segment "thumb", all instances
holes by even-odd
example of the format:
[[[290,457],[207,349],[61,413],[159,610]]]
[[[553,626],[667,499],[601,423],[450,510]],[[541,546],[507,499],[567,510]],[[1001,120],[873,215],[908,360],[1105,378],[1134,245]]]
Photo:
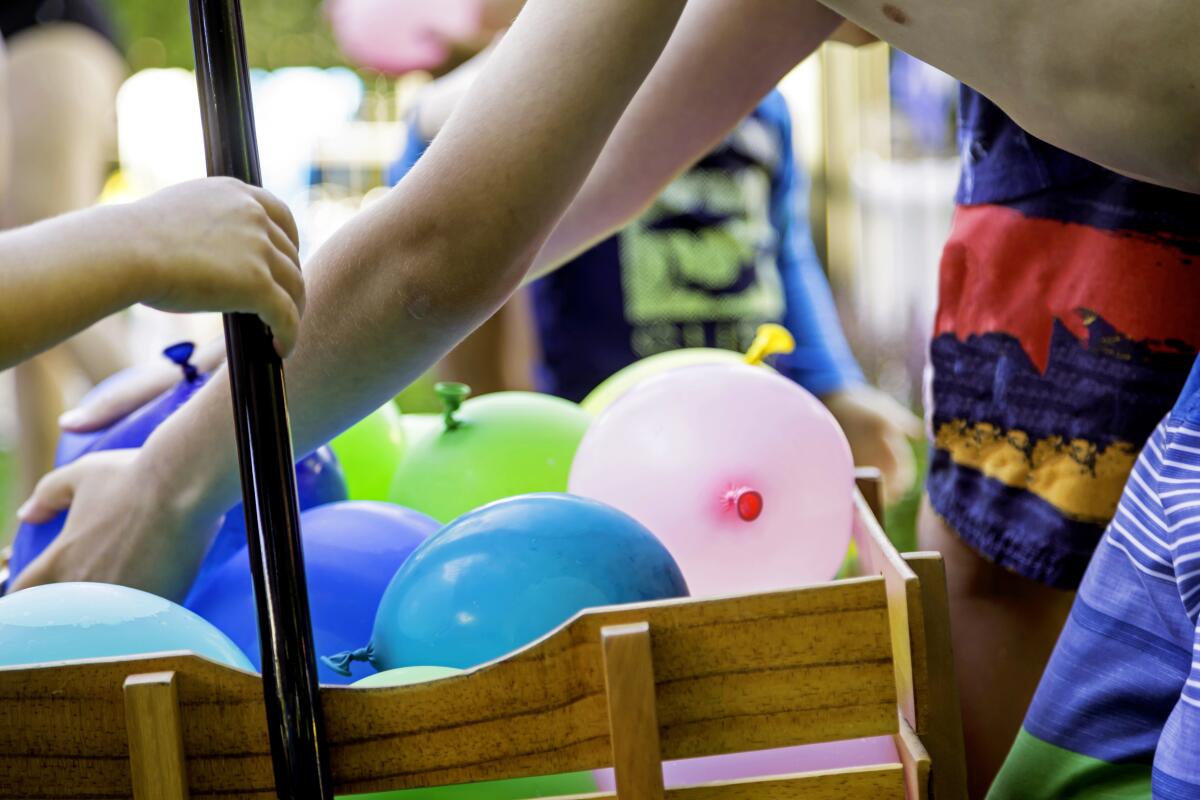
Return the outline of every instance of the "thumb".
[[[62,430],[73,433],[87,433],[104,428],[134,412],[172,386],[179,376],[178,369],[157,366],[153,368],[147,368],[113,386],[102,389],[79,406],[63,414],[58,421]]]
[[[920,440],[925,438],[925,429],[924,424],[920,417],[905,409],[903,424],[901,428],[903,432],[909,439]]]
[[[25,523],[38,524],[50,521],[61,511],[69,507],[73,499],[83,463],[83,460],[51,472],[40,480],[33,493],[17,511],[18,518]]]
[[[56,552],[58,545],[57,538],[48,548],[34,559],[11,583],[8,589],[8,594],[13,594],[24,589],[56,582],[55,576]]]

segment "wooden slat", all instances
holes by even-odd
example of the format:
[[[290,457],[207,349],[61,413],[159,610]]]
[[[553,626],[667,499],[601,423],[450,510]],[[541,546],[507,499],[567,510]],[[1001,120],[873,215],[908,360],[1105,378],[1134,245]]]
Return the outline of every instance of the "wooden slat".
[[[601,630],[612,752],[617,796],[623,800],[663,800],[664,790],[654,674],[649,627],[645,622],[626,625],[607,627]]]
[[[905,800],[904,774],[900,765],[892,764],[869,767],[850,768],[794,775],[788,775],[668,789],[665,796],[669,800]],[[612,792],[560,798],[556,800],[616,800],[616,795]]]
[[[921,740],[905,720],[900,718],[900,731],[894,735],[897,750],[904,770],[905,784],[908,800],[927,800],[929,793],[931,759]]]
[[[921,585],[915,572],[890,542],[862,494],[856,500],[856,521],[860,551],[860,563],[864,571],[881,575],[885,582],[889,608],[889,618],[897,693],[902,714],[912,727],[921,734],[921,721],[928,716],[929,688],[928,670],[924,660],[924,616],[920,613],[921,599]]]
[[[919,609],[910,616],[920,616],[921,624],[913,626],[912,645],[914,665],[924,671],[924,677],[918,684],[923,696],[918,695],[918,726],[914,726],[932,759],[931,795],[936,800],[957,800],[967,795],[965,753],[958,686],[954,670],[945,568],[941,556],[935,552],[906,553],[904,559],[917,576],[921,589],[918,597]]]
[[[597,768],[608,764],[610,752],[599,631],[609,625],[648,621],[652,635],[663,757],[675,759],[873,735],[895,732],[894,696],[883,582],[870,578],[776,593],[718,600],[676,601],[591,612],[539,644],[502,662],[444,682],[454,691],[438,691],[431,685],[349,692],[330,689],[325,696],[329,738],[334,744],[334,782],[340,791],[367,791]]]
[[[650,625],[663,757],[673,759],[894,733],[897,728],[885,581],[875,576],[762,595],[717,600],[665,602],[587,612],[531,647],[467,674],[425,684],[378,689],[322,688],[336,790],[342,794],[585,770],[607,766],[611,758],[600,633],[604,627],[644,621]],[[272,798],[272,773],[259,678],[191,656],[171,655],[145,659],[122,659],[30,669],[0,668],[0,798],[76,798],[85,784],[93,797],[129,798],[130,776],[122,687],[127,674],[176,671],[192,798]]]
[[[882,520],[884,512],[884,479],[880,469],[873,467],[856,467],[855,472],[856,485],[859,493],[867,504],[875,519]]]
[[[188,800],[187,764],[183,742],[181,718],[174,672],[159,672],[150,674],[132,675],[124,681],[124,691],[133,795],[136,800]]]
[[[214,781],[209,772],[221,770],[221,783],[251,788],[245,796],[275,797],[260,679],[256,675],[218,665],[188,654],[167,654],[156,657],[106,659],[37,668],[0,668],[0,798],[80,798],[80,787],[86,787],[89,798],[132,798],[124,683],[129,675],[175,671],[193,800],[203,796]]]

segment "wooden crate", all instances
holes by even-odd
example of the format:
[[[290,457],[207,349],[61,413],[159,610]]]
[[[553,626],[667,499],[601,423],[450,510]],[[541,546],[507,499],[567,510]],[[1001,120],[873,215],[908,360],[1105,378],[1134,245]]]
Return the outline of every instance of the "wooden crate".
[[[868,480],[857,498],[862,562],[870,575],[787,591],[713,600],[680,600],[586,611],[543,639],[499,661],[458,676],[419,685],[371,689],[324,687],[321,691],[335,787],[341,794],[481,781],[616,766],[617,794],[590,795],[628,800],[762,800],[843,798],[956,800],[965,797],[965,770],[950,647],[944,570],[940,557],[930,553],[899,555],[888,542],[869,507],[878,485]],[[160,800],[275,797],[260,678],[186,653],[162,655],[0,669],[0,799],[129,798]],[[894,735],[901,762],[666,790],[662,786],[661,761],[877,735]]]

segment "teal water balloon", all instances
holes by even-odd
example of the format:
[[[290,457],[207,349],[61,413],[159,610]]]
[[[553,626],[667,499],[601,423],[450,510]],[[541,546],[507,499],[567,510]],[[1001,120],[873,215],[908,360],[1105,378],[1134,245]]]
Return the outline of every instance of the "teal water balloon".
[[[60,583],[29,588],[0,599],[0,666],[4,666],[111,657],[170,651],[189,651],[217,662],[247,670],[253,670],[249,660],[228,637],[197,615],[163,598],[127,587],[95,583]]]
[[[376,670],[432,665],[467,668],[499,657],[542,637],[584,608],[687,596],[687,585],[674,559],[650,531],[624,513],[596,501],[564,494],[533,494],[502,500],[464,515],[427,540],[398,571],[385,592],[376,617],[369,657]]]

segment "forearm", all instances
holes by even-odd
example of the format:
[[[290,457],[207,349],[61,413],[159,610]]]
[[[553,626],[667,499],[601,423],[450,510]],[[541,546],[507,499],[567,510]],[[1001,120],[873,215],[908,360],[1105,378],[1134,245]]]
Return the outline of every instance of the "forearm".
[[[139,260],[127,238],[114,231],[124,210],[116,208],[97,208],[66,215],[0,234],[0,369],[10,366],[56,344],[140,299],[137,271]]]
[[[1001,106],[1015,121],[1039,138],[1088,159],[1133,176],[1183,190],[1200,191],[1200,79],[1200,62],[1194,56],[1196,39],[1200,36],[1200,15],[1189,0],[1175,0],[1149,8],[1138,3],[1045,3],[1034,0],[899,0],[822,0],[826,5],[880,37],[966,82]]]
[[[507,339],[507,305],[478,328],[445,356],[437,366],[437,375],[441,380],[454,381],[468,384],[475,395],[507,390],[511,388],[506,382],[505,355],[511,344]]]
[[[537,258],[531,277],[546,273],[617,230],[647,208],[668,183],[717,145],[797,63],[815,50],[842,20],[812,0],[692,0],[661,59],[631,104],[576,199]]]
[[[424,371],[502,305],[521,280],[542,243],[588,173],[607,136],[667,40],[683,0],[592,0],[564,4],[559,0],[531,1],[425,156],[389,195],[349,223],[316,255],[307,270],[308,302],[296,350],[286,364],[296,453],[308,452],[383,403]],[[230,498],[234,460],[232,435],[215,437],[212,431],[230,428],[228,382],[220,375],[191,403],[158,431],[147,444],[146,457],[156,463],[172,463],[180,473],[203,472],[198,482],[212,485],[202,504],[214,508]]]

